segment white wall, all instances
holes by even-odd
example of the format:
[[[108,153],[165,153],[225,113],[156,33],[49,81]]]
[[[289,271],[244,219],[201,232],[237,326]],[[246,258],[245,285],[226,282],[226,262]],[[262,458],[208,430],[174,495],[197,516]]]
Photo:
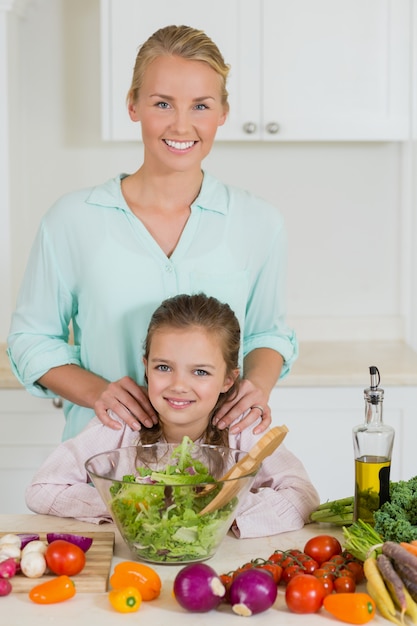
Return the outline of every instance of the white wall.
[[[310,143],[272,144],[218,143],[206,163],[206,168],[226,181],[252,190],[275,204],[285,216],[290,238],[288,313],[301,339],[405,338],[403,267],[406,247],[403,240],[404,201],[401,193],[404,167],[403,146],[397,143]],[[20,25],[17,65],[20,97],[13,105],[12,200],[11,231],[12,268],[12,299],[16,296],[31,244],[41,216],[58,196],[74,188],[96,184],[122,171],[133,172],[141,163],[141,144],[104,143],[100,137],[99,0],[32,0]]]

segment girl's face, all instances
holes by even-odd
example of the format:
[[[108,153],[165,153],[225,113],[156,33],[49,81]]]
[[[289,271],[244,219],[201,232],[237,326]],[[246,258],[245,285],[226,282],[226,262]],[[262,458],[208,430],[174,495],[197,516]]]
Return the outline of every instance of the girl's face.
[[[187,60],[177,56],[161,56],[152,61],[145,71],[138,101],[129,105],[129,113],[132,120],[141,122],[143,140],[145,148],[145,162],[160,166],[161,170],[187,171],[194,168],[200,170],[202,161],[210,151],[216,134],[217,128],[225,122],[227,112],[221,101],[221,78],[206,62]]]
[[[220,394],[226,392],[232,385],[238,374],[238,370],[227,376],[225,363],[217,334],[208,332],[204,329],[197,327],[185,329],[159,328],[152,336],[148,358],[144,360],[148,383],[148,392],[150,401],[159,415],[167,442],[180,442],[185,434],[195,440],[202,435],[208,425],[210,414],[216,403]]]

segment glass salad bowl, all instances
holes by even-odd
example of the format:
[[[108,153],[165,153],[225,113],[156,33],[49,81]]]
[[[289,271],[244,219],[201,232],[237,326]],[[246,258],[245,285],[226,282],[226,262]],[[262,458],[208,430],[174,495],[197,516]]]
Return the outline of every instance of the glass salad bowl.
[[[218,480],[238,461],[248,453],[226,447],[194,444],[188,437],[180,444],[161,443],[127,447],[101,453],[90,458],[84,465],[134,558],[154,563],[188,563],[206,560],[214,555],[233,522],[236,509],[251,487],[258,469],[249,473],[230,480]],[[203,511],[227,483],[230,490],[232,481],[234,482],[231,499],[221,506],[207,513]]]

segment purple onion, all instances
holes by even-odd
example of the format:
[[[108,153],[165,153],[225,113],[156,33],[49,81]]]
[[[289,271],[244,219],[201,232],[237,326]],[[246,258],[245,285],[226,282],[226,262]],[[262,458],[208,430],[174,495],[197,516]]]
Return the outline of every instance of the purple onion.
[[[254,567],[240,572],[233,581],[229,590],[230,603],[234,612],[239,615],[244,616],[248,616],[265,611],[273,605],[276,599],[278,590],[275,582],[273,578],[269,573],[258,568]]]
[[[83,536],[70,534],[66,533],[48,533],[46,534],[48,544],[56,540],[64,540],[76,545],[84,551],[82,552],[87,552],[91,546],[93,542],[93,538]]]
[[[174,581],[173,591],[176,599],[180,605],[188,611],[197,612],[207,612],[217,607],[220,603],[226,592],[225,588],[216,572],[209,566],[203,563],[196,563],[185,566],[177,575]]]
[[[38,541],[40,538],[39,534],[21,533],[17,533],[17,535],[20,539],[21,543],[20,548],[23,549],[26,545],[32,541]]]

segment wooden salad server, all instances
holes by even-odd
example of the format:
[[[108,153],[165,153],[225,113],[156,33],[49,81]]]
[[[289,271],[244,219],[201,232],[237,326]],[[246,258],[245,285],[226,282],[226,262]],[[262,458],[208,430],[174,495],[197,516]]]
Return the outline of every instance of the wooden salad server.
[[[236,494],[239,490],[240,486],[238,481],[232,480],[251,473],[259,468],[263,460],[274,452],[284,439],[289,429],[284,425],[271,428],[268,432],[264,434],[246,455],[241,459],[222,477],[217,482],[226,481],[220,491],[209,504],[200,511],[199,516],[212,512],[228,503]],[[208,488],[213,488],[209,484]]]

